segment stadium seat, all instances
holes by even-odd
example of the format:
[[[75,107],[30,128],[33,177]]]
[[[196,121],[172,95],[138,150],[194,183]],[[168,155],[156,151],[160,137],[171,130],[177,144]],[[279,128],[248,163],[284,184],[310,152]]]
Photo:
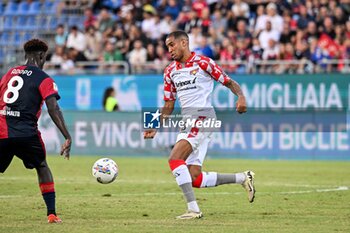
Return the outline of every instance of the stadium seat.
[[[27,32],[23,34],[22,39],[23,42],[30,40],[32,37],[33,39],[33,37],[32,33]]]
[[[37,23],[36,16],[29,16],[26,23],[23,28],[25,30],[36,30],[37,28]]]
[[[53,15],[57,13],[57,7],[59,3],[59,1],[53,1],[55,2],[49,1],[45,1],[45,3],[43,5],[43,12],[44,14]]]
[[[71,16],[69,17],[68,18],[68,26],[71,27],[75,25],[80,29],[82,29],[84,24],[83,25],[84,18],[81,16]]]
[[[0,49],[0,63],[3,63],[4,59],[4,53],[2,49]]]
[[[6,6],[4,12],[4,14],[5,16],[16,15],[17,13],[18,4],[14,2],[10,1],[9,1]]]
[[[103,6],[107,7],[111,9],[115,9],[121,6],[123,2],[121,1],[123,0],[104,0],[103,2]]]
[[[29,4],[25,1],[23,1],[19,3],[18,6],[16,13],[16,15],[23,15],[27,14],[29,8]]]
[[[40,13],[40,9],[41,5],[39,1],[34,1],[36,2],[32,2],[29,7],[29,9],[27,13],[29,15],[35,15]]]
[[[40,30],[44,30],[44,31],[48,30],[47,25],[47,21],[48,21],[46,16],[41,16],[37,21],[38,29]]]
[[[68,20],[68,19],[65,15],[61,15],[58,19],[58,22],[56,23],[66,25]]]
[[[21,37],[20,32],[15,32],[13,42],[12,40],[12,44],[16,46],[20,46],[22,42],[21,39]]]
[[[3,8],[3,4],[1,2],[0,5],[0,15],[2,15],[4,10]]]
[[[47,22],[48,25],[47,26],[48,29],[51,30],[55,30],[58,24],[58,20],[57,17],[50,17]]]
[[[7,32],[3,32],[0,37],[0,45],[2,46],[6,46],[11,40],[11,33]]]
[[[4,30],[12,30],[12,27],[14,23],[12,22],[14,21],[13,17],[8,15],[9,16],[4,17]]]
[[[26,16],[18,16],[16,21],[15,26],[14,28],[18,30],[20,30],[24,28],[22,27],[26,24],[27,18]]]
[[[44,1],[42,7],[43,13],[47,13],[48,10],[51,9],[52,6],[54,2],[50,1]]]

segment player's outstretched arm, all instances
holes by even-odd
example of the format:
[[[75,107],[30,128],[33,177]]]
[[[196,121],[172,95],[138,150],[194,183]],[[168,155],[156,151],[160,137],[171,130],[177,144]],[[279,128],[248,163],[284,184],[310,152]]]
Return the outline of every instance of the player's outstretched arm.
[[[239,84],[235,81],[231,79],[229,79],[229,81],[224,85],[227,87],[231,90],[231,92],[238,96],[238,99],[236,103],[236,111],[239,113],[245,113],[247,110],[247,106],[244,94],[243,93]]]
[[[166,118],[172,113],[174,109],[175,101],[173,100],[166,100],[164,106],[162,109],[161,113],[162,113],[160,117],[160,122],[162,123],[164,118]],[[154,129],[149,129],[144,131],[144,139],[152,139],[156,135],[157,131]]]
[[[51,118],[59,129],[66,140],[62,146],[60,155],[64,155],[65,158],[69,159],[71,146],[72,140],[71,142],[71,137],[67,129],[62,113],[55,97],[50,97],[45,100],[48,110],[48,112]]]

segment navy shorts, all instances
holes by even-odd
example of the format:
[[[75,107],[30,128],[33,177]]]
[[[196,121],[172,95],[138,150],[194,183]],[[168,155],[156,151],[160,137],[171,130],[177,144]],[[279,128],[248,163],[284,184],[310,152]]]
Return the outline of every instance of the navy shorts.
[[[0,173],[4,173],[11,162],[14,156],[16,156],[22,160],[25,167],[31,169],[39,167],[46,159],[46,154],[45,147],[40,135],[36,135],[31,137],[27,137],[0,139]]]

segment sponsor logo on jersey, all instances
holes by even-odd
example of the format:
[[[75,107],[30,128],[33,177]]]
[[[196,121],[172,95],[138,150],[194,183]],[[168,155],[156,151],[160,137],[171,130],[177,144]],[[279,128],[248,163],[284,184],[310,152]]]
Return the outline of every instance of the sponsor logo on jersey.
[[[181,74],[181,72],[172,72],[171,74],[171,78],[175,78],[174,77]]]
[[[192,80],[186,80],[184,81],[180,81],[175,83],[176,89],[178,87],[182,87],[187,85],[192,84]]]
[[[196,69],[190,71],[191,76],[192,75],[196,75],[198,73],[199,69],[200,68],[196,68]]]
[[[0,115],[7,116],[16,117],[20,117],[20,112],[18,111],[12,111],[10,107],[5,106],[1,111],[0,109]]]
[[[177,92],[185,90],[195,89],[197,88],[195,84],[196,82],[196,78],[192,79],[194,80],[187,80],[183,81],[175,82],[175,86],[177,90]]]
[[[55,82],[54,84],[53,82],[53,89],[56,91],[58,91],[58,87]]]

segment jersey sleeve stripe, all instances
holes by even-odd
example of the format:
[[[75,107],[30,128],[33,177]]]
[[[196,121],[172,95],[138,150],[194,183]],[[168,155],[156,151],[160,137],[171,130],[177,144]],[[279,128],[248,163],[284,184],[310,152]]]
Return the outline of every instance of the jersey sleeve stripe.
[[[53,79],[49,77],[45,79],[44,79],[41,83],[39,87],[39,91],[41,95],[44,100],[49,96],[54,94],[58,96],[55,98],[59,99],[58,91],[56,85],[53,80]]]
[[[176,99],[176,89],[174,84],[172,80],[171,81],[170,72],[174,69],[175,65],[175,62],[173,62],[165,69],[164,74],[164,101],[172,101]]]
[[[214,80],[219,82],[225,85],[230,79],[227,75],[218,64],[217,64],[211,59],[207,57],[203,56],[201,56],[201,58],[198,63],[201,68],[202,69],[206,71]]]

